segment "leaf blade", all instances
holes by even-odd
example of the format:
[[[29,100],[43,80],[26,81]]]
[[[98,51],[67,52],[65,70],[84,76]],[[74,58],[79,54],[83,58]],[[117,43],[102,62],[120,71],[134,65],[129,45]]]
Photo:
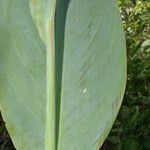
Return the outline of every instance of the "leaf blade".
[[[2,87],[0,103],[2,114],[6,123],[7,128],[15,145],[16,149],[20,149],[24,150],[29,149],[44,149],[45,122],[46,90],[46,83],[45,79],[46,73],[46,48],[42,41],[41,41],[39,37],[33,21],[30,14],[29,6],[27,1],[1,1],[2,7],[7,14],[6,16],[1,16],[2,23],[0,26],[1,39],[0,42],[1,47],[0,50],[1,69],[0,74],[0,80]]]
[[[117,5],[114,1],[106,0],[101,1],[97,0],[93,2],[89,0],[71,0],[69,7],[66,22],[65,38],[64,57],[62,85],[62,94],[60,116],[59,150],[80,149],[98,149],[101,145],[106,137],[111,128],[121,104],[125,87],[126,77],[126,62],[125,41]]]

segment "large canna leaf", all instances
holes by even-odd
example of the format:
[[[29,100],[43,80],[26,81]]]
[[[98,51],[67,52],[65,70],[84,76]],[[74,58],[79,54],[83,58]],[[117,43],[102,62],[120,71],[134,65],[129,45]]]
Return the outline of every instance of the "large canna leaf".
[[[126,55],[124,34],[117,5],[116,0],[25,0],[0,0],[0,108],[8,130],[14,144],[17,150],[96,150],[102,145],[112,126],[121,104],[124,92],[126,79]]]

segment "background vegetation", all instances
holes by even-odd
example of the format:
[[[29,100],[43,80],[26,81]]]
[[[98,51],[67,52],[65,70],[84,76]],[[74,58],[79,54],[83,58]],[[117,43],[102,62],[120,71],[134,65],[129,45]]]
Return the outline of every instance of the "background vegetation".
[[[150,0],[118,0],[123,21],[126,37],[127,44],[128,70],[128,74],[126,92],[124,98],[123,104],[111,132],[105,142],[101,150],[150,150]],[[3,121],[0,115],[0,150],[14,150],[14,148],[5,127],[5,123]]]
[[[128,70],[128,74],[126,91],[121,109],[112,130],[105,143],[102,149],[109,150],[150,150],[150,0],[119,0],[119,4],[123,20],[126,37],[127,46]]]

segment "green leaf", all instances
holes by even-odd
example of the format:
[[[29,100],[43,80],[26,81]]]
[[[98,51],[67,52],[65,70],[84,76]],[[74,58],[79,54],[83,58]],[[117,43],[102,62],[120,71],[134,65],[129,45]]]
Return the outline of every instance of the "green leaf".
[[[142,47],[146,47],[150,46],[150,40],[145,40],[142,45]]]
[[[113,124],[121,104],[124,92],[126,79],[126,55],[124,34],[118,8],[116,2],[111,0],[80,0],[17,0],[13,1],[5,0],[1,0],[0,3],[0,87],[0,108],[8,130],[14,144],[17,150],[70,150],[74,149],[89,150],[96,150],[101,146],[108,134]]]
[[[40,39],[37,31],[31,16],[28,2],[23,0],[10,1],[4,0],[0,0],[0,21],[1,19],[0,26],[0,86],[1,90],[0,95],[0,108],[10,135],[16,148],[21,150],[40,149],[44,149],[44,143],[46,111],[45,109],[46,103],[46,61],[46,48]]]

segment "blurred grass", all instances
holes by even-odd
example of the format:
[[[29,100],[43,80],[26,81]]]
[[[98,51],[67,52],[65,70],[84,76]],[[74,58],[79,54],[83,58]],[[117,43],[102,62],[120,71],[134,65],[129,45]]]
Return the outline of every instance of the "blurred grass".
[[[119,5],[123,21],[126,36],[128,57],[128,75],[126,91],[121,109],[113,127],[108,137],[100,150],[150,150],[150,0],[118,0]],[[10,138],[5,128],[5,124],[2,119],[0,115],[0,150],[14,150],[14,148]]]

